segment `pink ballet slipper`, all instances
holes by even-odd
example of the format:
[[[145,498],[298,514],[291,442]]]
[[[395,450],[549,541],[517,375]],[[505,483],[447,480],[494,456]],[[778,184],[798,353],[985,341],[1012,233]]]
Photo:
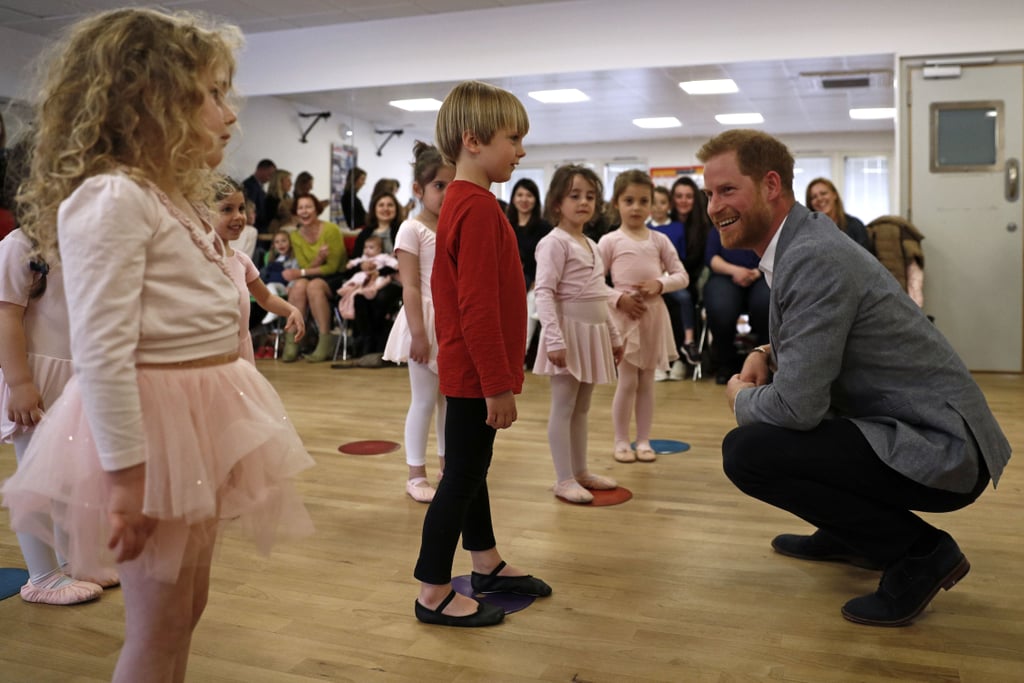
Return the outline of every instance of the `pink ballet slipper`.
[[[587,472],[584,473],[575,477],[575,480],[583,487],[587,489],[598,490],[610,490],[619,487],[615,479]]]
[[[71,573],[72,577],[79,581],[96,584],[103,588],[112,588],[118,586],[120,582],[118,572],[112,568],[99,571],[93,575],[89,576],[80,576],[73,572]]]
[[[572,503],[583,504],[589,503],[593,501],[593,495],[579,484],[575,479],[571,479],[555,483],[553,490],[555,496]]]
[[[21,597],[25,602],[55,605],[68,605],[86,602],[99,598],[103,591],[102,587],[94,583],[77,580],[57,588],[47,587],[60,582],[65,575],[59,574],[55,579],[42,586],[38,586],[29,581],[20,590]]]
[[[406,481],[406,492],[413,500],[423,503],[430,503],[434,496],[435,490],[424,477],[417,477]]]
[[[613,456],[616,461],[624,463],[631,463],[637,461],[637,454],[628,446],[616,446]]]
[[[655,451],[649,446],[638,446],[636,450],[636,459],[642,462],[654,462],[657,458]]]

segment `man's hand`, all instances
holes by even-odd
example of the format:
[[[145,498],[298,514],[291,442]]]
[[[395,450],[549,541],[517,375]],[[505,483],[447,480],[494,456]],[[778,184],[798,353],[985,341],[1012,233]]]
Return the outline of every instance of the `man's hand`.
[[[740,373],[739,378],[756,386],[760,386],[768,383],[772,373],[770,350],[768,347],[757,347],[765,349],[765,352],[753,350],[747,355]]]
[[[737,395],[741,390],[756,387],[753,383],[743,380],[739,374],[732,377],[729,381],[726,388],[726,396],[731,410],[735,413],[735,400]]]

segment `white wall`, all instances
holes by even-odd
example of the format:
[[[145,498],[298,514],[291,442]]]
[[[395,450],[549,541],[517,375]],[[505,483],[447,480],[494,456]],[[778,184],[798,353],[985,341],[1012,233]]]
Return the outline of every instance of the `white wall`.
[[[46,44],[45,40],[37,36],[0,27],[0,98],[21,99],[27,99],[28,94],[25,90],[30,82],[29,71],[32,62],[42,51]]]
[[[403,203],[411,197],[411,149],[416,139],[432,140],[425,131],[409,131],[387,143],[380,158],[375,153],[385,136],[375,134],[372,124],[333,111],[331,118],[318,123],[310,133],[306,144],[299,143],[300,133],[311,120],[298,118],[299,111],[317,111],[278,97],[253,97],[246,101],[239,114],[240,132],[233,138],[224,166],[224,171],[241,180],[251,174],[259,160],[265,157],[272,158],[279,167],[293,172],[293,177],[305,169],[315,177],[314,193],[323,200],[329,196],[330,144],[354,144],[359,150],[358,165],[368,172],[368,181],[359,195],[367,205],[373,183],[381,177],[395,177],[401,182],[399,198]],[[521,167],[542,168],[549,179],[557,166],[569,162],[586,162],[601,166],[606,163],[636,161],[639,167],[697,165],[696,153],[705,139],[680,138],[675,140],[620,142],[587,145],[531,146],[526,138],[527,155],[521,163]],[[844,134],[788,136],[782,138],[794,154],[830,156],[834,159],[833,177],[841,187],[842,157],[848,154],[880,154],[895,157],[895,139],[892,133]],[[343,135],[346,128],[354,131],[350,139]]]
[[[403,203],[411,197],[411,149],[416,139],[415,131],[409,131],[387,143],[379,158],[375,151],[385,137],[376,134],[369,123],[346,116],[344,112],[333,112],[329,119],[319,121],[307,136],[308,143],[300,142],[301,134],[309,125],[312,119],[298,117],[300,112],[316,112],[318,108],[301,106],[278,96],[251,97],[242,103],[239,113],[238,128],[229,147],[222,170],[240,181],[251,175],[260,159],[271,158],[279,168],[291,171],[293,178],[301,171],[309,171],[314,177],[314,194],[323,201],[330,196],[331,144],[354,145],[359,150],[358,165],[368,172],[368,181],[359,195],[367,205],[374,181],[382,177],[393,177],[400,181],[399,199]],[[353,130],[352,137],[345,136],[345,130]]]

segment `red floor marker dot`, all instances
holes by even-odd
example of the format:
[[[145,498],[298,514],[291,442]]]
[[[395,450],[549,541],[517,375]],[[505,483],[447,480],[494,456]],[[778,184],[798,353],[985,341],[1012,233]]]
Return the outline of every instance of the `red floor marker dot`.
[[[338,447],[338,451],[345,454],[354,455],[378,455],[393,452],[401,448],[401,444],[392,441],[380,440],[363,440],[346,443]]]
[[[593,502],[583,504],[567,501],[561,498],[557,498],[560,502],[580,507],[596,507],[616,505],[624,503],[631,499],[633,495],[631,491],[623,487],[619,486],[614,489],[604,490],[588,489],[593,496]]]

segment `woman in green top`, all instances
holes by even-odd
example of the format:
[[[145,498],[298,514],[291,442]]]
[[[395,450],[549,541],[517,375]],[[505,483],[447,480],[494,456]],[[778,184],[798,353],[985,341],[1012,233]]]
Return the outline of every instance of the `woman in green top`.
[[[288,291],[288,301],[302,312],[310,311],[318,327],[319,336],[316,348],[306,359],[312,362],[321,362],[329,359],[333,351],[329,331],[331,327],[331,303],[332,293],[336,287],[332,281],[347,258],[343,237],[338,225],[318,219],[319,201],[310,192],[295,196],[295,210],[298,220],[298,227],[290,236],[293,252],[299,268],[285,269],[282,276],[292,284]],[[298,359],[298,347],[292,335],[286,335],[282,360],[289,363]]]

